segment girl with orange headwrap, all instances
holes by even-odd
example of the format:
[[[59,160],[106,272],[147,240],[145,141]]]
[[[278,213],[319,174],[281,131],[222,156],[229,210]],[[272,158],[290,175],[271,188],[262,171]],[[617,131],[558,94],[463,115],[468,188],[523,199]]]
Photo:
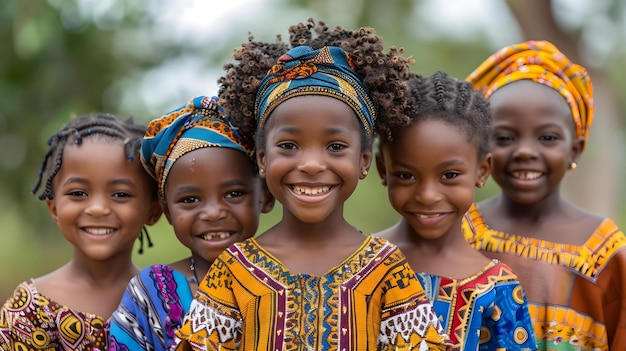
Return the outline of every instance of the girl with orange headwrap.
[[[500,49],[466,78],[489,99],[494,116],[491,152],[493,156],[492,176],[502,190],[500,194],[474,205],[467,214],[464,229],[467,238],[474,247],[507,264],[516,272],[526,292],[539,350],[626,350],[626,237],[611,219],[584,211],[567,201],[560,193],[561,182],[567,171],[575,169],[579,158],[585,147],[593,118],[593,97],[591,81],[585,68],[572,62],[551,43],[544,41],[529,41]]]

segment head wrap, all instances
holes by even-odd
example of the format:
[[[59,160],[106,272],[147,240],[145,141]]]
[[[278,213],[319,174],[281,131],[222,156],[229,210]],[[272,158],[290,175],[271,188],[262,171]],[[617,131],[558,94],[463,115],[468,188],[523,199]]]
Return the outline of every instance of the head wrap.
[[[594,111],[592,82],[585,68],[572,62],[552,44],[546,41],[528,41],[523,43],[513,45],[502,49],[492,55],[465,79],[472,84],[475,89],[479,90],[488,98],[498,89],[512,82],[527,79],[551,87],[562,95],[569,105],[575,125],[576,137],[583,137],[587,140],[589,131],[592,124]]]
[[[273,110],[283,102],[290,98],[305,95],[322,95],[332,97],[345,103],[352,108],[366,131],[367,135],[371,137],[376,114],[376,110],[360,76],[354,71],[354,67],[349,56],[340,47],[327,46],[320,49],[314,50],[307,46],[299,46],[289,50],[286,54],[282,55],[261,82],[255,101],[255,111],[258,127],[262,128]]]
[[[141,147],[141,160],[145,169],[158,183],[159,195],[164,199],[164,186],[169,172],[174,163],[185,154],[198,149],[208,147],[217,147],[228,148],[241,151],[251,158],[253,151],[252,142],[241,136],[238,131],[222,113],[222,109],[216,97],[199,96],[192,99],[185,105],[149,123]]]

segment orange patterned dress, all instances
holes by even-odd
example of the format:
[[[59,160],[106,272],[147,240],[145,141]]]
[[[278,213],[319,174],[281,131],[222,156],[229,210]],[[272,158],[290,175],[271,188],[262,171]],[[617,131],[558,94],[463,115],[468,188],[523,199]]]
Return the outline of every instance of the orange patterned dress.
[[[605,219],[588,238],[584,244],[579,246],[550,242],[493,230],[485,222],[477,205],[473,205],[465,216],[463,227],[466,238],[474,247],[491,257],[496,258],[510,266],[517,275],[527,295],[529,309],[539,350],[591,350],[595,351],[626,350],[626,236],[611,219]]]

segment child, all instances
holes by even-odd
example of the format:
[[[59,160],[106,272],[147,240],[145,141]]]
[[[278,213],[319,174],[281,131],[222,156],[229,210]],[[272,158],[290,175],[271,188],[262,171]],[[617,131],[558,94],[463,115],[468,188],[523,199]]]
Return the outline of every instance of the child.
[[[514,273],[505,265],[495,260],[490,260],[475,250],[466,242],[461,229],[462,218],[473,202],[475,187],[482,187],[489,175],[491,156],[488,151],[491,120],[488,104],[479,92],[472,89],[470,84],[450,77],[445,73],[438,72],[424,79],[416,75],[407,81],[407,101],[401,114],[381,117],[379,123],[381,152],[377,154],[376,165],[385,185],[393,208],[402,215],[400,222],[378,234],[397,245],[406,256],[410,266],[415,271],[427,294],[455,349],[464,350],[534,350],[536,346],[523,290]]]
[[[275,60],[282,43],[270,44],[250,41],[237,51],[223,83],[220,96],[227,99],[225,107],[229,116],[247,121],[241,128],[256,127],[257,160],[260,174],[266,181],[270,191],[283,206],[283,215],[279,223],[259,236],[233,245],[215,261],[199,288],[183,326],[176,334],[182,339],[178,349],[211,350],[308,350],[445,349],[445,336],[419,283],[398,249],[384,240],[363,235],[343,218],[343,204],[367,173],[371,158],[370,150],[374,119],[385,98],[388,103],[402,94],[400,76],[408,71],[407,58],[401,58],[399,50],[383,55],[381,39],[367,28],[354,31],[336,28],[331,32],[321,23],[315,28],[320,37],[312,39],[311,27],[304,25],[291,27],[292,42],[308,46],[297,46],[282,55],[268,73],[268,63]],[[371,86],[365,86],[356,69],[365,74]],[[367,92],[375,90],[383,92],[375,98]],[[342,42],[346,50],[331,45]]]
[[[586,143],[593,116],[592,85],[586,70],[570,61],[550,43],[545,41],[530,41],[504,48],[488,58],[467,79],[489,99],[494,115],[492,154],[493,158],[492,177],[502,189],[501,193],[474,206],[467,215],[466,236],[474,247],[508,264],[517,274],[527,293],[536,338],[540,350],[626,350],[626,238],[611,219],[586,212],[567,201],[560,193],[560,184],[567,171],[574,170]]]
[[[191,256],[168,265],[153,265],[142,270],[130,283],[119,307],[112,317],[110,350],[169,350],[174,344],[174,331],[181,326],[183,315],[188,311],[200,277],[204,277],[210,265],[220,253],[233,243],[253,236],[259,224],[260,213],[271,210],[273,202],[269,192],[265,192],[252,158],[252,140],[242,136],[222,114],[216,98],[200,96],[192,99],[184,106],[150,122],[141,150],[141,159],[147,171],[156,179],[165,214],[180,242],[191,250]]]
[[[72,259],[67,264],[44,276],[27,280],[19,285],[0,311],[0,350],[105,350],[108,342],[108,319],[119,303],[127,283],[138,271],[131,259],[133,244],[145,225],[152,225],[160,218],[161,210],[153,182],[140,164],[139,149],[145,127],[133,123],[132,119],[122,120],[110,114],[97,114],[75,118],[49,139],[50,148],[44,158],[39,180],[32,192],[36,194],[44,180],[43,191],[38,199],[45,200],[52,218],[62,234],[74,247]]]

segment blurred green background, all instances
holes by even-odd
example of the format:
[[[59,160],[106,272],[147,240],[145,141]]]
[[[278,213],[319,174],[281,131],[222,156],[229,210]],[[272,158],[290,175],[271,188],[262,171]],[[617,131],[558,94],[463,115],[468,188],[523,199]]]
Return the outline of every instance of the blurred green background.
[[[590,71],[595,87],[596,115],[589,146],[576,171],[567,175],[564,191],[569,198],[581,207],[613,217],[623,229],[626,223],[623,180],[624,170],[624,119],[626,88],[626,2],[619,0],[464,0],[341,0],[238,0],[220,1],[198,0],[47,0],[5,0],[0,3],[0,183],[0,300],[4,301],[19,282],[51,271],[68,261],[72,252],[50,219],[45,205],[29,193],[47,147],[46,141],[71,115],[103,111],[125,116],[131,115],[145,123],[182,104],[195,95],[215,95],[216,80],[233,49],[251,33],[261,40],[273,40],[276,34],[286,35],[287,27],[311,17],[347,27],[373,26],[389,45],[403,46],[415,59],[414,71],[427,75],[442,69],[462,79],[490,54],[501,47],[529,39],[549,39],[574,61],[585,65]],[[376,171],[373,167],[368,178],[362,182],[346,207],[347,218],[365,232],[375,232],[393,224],[398,217],[388,204]],[[189,254],[177,241],[164,218],[150,231],[155,246],[134,258],[137,264],[168,263]],[[261,231],[276,222],[281,211],[277,205],[273,213],[263,216]],[[477,193],[477,200],[496,193],[496,186],[491,182]]]

